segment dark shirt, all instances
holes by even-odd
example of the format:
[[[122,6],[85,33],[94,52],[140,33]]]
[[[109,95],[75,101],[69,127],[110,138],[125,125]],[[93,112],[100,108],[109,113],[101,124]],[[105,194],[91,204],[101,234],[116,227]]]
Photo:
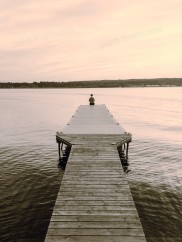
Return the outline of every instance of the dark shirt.
[[[95,99],[92,97],[89,98],[90,105],[94,105]]]

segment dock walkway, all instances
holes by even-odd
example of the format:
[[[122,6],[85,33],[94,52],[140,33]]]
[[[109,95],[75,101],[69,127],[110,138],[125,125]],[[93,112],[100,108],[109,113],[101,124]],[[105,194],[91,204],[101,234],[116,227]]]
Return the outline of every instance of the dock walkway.
[[[92,133],[85,133],[87,123],[82,123],[82,134],[77,133],[78,127],[69,129],[65,128],[64,133],[57,134],[57,139],[58,143],[64,141],[66,145],[71,145],[71,150],[53,212],[45,241],[48,242],[54,241],[89,242],[97,242],[101,241],[108,242],[145,242],[146,240],[137,211],[135,206],[125,174],[121,165],[121,161],[118,152],[118,147],[131,141],[131,135],[127,133],[114,122],[113,124],[118,126],[113,128],[111,123],[103,125],[100,129],[100,134],[93,132],[97,125],[92,123]],[[112,134],[113,129],[120,129],[119,133]],[[92,117],[96,124],[96,119],[92,113]],[[89,115],[86,111],[84,115]],[[78,111],[77,116],[80,115]],[[109,125],[111,127],[105,127]]]

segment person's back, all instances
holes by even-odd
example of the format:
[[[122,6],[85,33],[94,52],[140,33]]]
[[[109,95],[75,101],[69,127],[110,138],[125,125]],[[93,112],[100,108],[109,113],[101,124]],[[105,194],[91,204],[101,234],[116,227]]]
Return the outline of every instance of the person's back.
[[[94,105],[95,104],[95,100],[93,96],[93,94],[91,94],[89,99],[90,105]]]

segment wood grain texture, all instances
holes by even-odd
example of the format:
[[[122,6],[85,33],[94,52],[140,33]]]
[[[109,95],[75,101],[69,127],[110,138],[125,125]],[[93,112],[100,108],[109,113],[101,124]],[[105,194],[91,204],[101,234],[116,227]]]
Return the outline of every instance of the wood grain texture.
[[[119,242],[123,241],[128,242],[146,242],[145,236],[143,230],[133,199],[127,180],[127,177],[123,170],[117,149],[117,145],[127,140],[131,139],[131,136],[125,134],[119,135],[63,135],[61,139],[65,139],[71,144],[73,144],[66,168],[57,198],[45,240],[47,242],[57,241],[62,242],[67,241],[82,242],[80,241],[97,242],[101,241],[108,242]]]

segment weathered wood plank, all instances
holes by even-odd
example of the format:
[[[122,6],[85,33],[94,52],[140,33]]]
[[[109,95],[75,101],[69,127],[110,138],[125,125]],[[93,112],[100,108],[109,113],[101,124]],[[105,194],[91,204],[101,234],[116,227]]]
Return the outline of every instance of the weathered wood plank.
[[[125,189],[129,189],[129,185],[127,184],[120,184],[110,185],[112,184],[104,185],[106,184],[102,185],[100,184],[99,186],[94,184],[83,185],[77,184],[79,185],[75,184],[71,185],[70,183],[69,187],[67,184],[63,183],[62,182],[61,190],[59,191],[66,189],[91,189],[91,188],[94,189],[120,189],[118,188]]]
[[[74,170],[65,170],[64,176],[66,173],[66,175],[73,174],[73,176],[77,175],[78,177],[78,173],[82,175],[86,175],[91,174],[89,175],[93,175],[97,174],[96,175],[100,174],[103,175],[105,174],[105,176],[112,175],[124,177],[126,178],[126,175],[123,170],[124,169],[120,170],[115,170],[111,171],[110,169],[103,169],[105,170],[99,169],[94,169],[96,170],[91,169],[87,169],[83,170],[81,169],[78,169]]]
[[[68,186],[66,187],[70,186],[75,185],[98,185],[96,186],[101,185],[117,185],[119,181],[118,179],[112,180],[106,179],[101,181],[98,179],[99,180],[93,179],[87,179],[89,180],[85,179],[86,180],[82,179],[80,180],[76,179],[68,180],[67,179],[63,181],[65,182],[61,184],[64,186]],[[124,185],[128,185],[127,181],[122,181],[123,186]],[[120,181],[121,183],[121,178]]]
[[[92,215],[88,214],[90,215],[53,215],[51,219],[51,221],[60,221],[64,222],[68,221],[77,222],[96,222],[94,221],[101,222],[121,222],[139,222],[138,217],[138,215],[129,214],[125,215],[126,214],[110,215],[101,215],[103,216],[97,215]]]
[[[98,181],[102,182],[107,181],[107,182],[112,181],[110,182],[114,181],[117,181],[117,184],[122,182],[126,182],[127,180],[125,176],[118,176],[120,177],[116,176],[112,177],[106,176],[98,177],[98,179],[94,179],[97,177],[83,177],[80,179],[78,179],[78,176],[73,176],[72,178],[70,174],[69,176],[64,176],[62,182],[62,183],[67,181],[71,181],[71,180],[75,182],[76,181],[80,181],[78,180],[84,181],[86,180],[91,181],[95,181],[99,182]]]
[[[135,206],[133,205],[125,205],[121,206],[115,205],[114,206],[108,205],[96,205],[98,206],[90,205],[73,205],[75,206],[60,205],[56,204],[54,208],[54,211],[85,211],[85,210],[90,211],[111,211],[115,210],[122,211],[131,211],[136,210]]]
[[[61,201],[70,200],[75,200],[88,201],[92,200],[93,201],[97,200],[102,201],[119,201],[124,200],[122,201],[128,200],[126,201],[131,200],[133,200],[132,196],[131,195],[131,194],[122,195],[120,194],[116,195],[118,194],[111,195],[113,194],[107,194],[107,195],[105,194],[101,196],[101,195],[96,196],[86,195],[86,194],[81,196],[81,195],[76,194],[76,195],[71,194],[68,196],[67,194],[66,196],[62,194],[58,194],[57,200],[63,200]]]
[[[92,177],[97,176],[95,177],[99,176],[106,177],[112,176],[110,177],[122,177],[122,178],[124,177],[122,173],[118,172],[111,172],[111,174],[108,173],[110,172],[95,171],[91,172],[93,171],[88,172],[90,171],[87,172],[83,171],[76,172],[77,171],[73,172],[65,172],[65,174],[68,178],[68,176],[74,176],[72,177],[77,176],[82,177],[86,176],[89,177],[90,175],[90,177],[94,176]]]
[[[64,178],[66,179],[62,180],[62,184],[71,183],[75,184],[76,185],[79,181],[84,183],[85,182],[87,181],[89,183],[93,184],[93,185],[97,183],[98,184],[105,185],[110,184],[110,185],[114,184],[116,185],[120,183],[127,185],[128,184],[126,178],[124,177],[111,177],[110,180],[108,176],[104,177],[103,176],[101,177],[95,177],[97,176],[91,177],[81,177],[82,178],[78,179],[80,177],[75,176],[74,177],[68,176],[70,177],[66,177]],[[81,183],[78,184],[82,185]]]
[[[68,228],[60,229],[62,228],[57,229],[49,228],[48,234],[51,235],[88,235],[95,235],[95,236],[99,234],[100,235],[113,235],[130,236],[139,236],[144,237],[143,230],[139,228],[135,229],[124,229],[126,228],[120,229],[116,229],[110,228],[104,229],[95,229],[97,228],[91,229],[93,228],[85,229],[71,229],[73,228],[66,229]]]
[[[71,190],[73,191],[66,191],[62,192],[62,190],[60,194],[62,196],[68,196],[66,197],[75,196],[73,195],[78,196],[92,196],[96,197],[107,196],[109,200],[110,197],[117,197],[117,193],[123,198],[127,195],[131,195],[131,192],[127,190],[128,191],[123,191],[122,194],[123,195],[119,194],[119,190],[118,192],[113,192],[113,190],[111,194],[111,192],[106,192],[102,191],[102,193],[99,191],[77,191]]]
[[[77,196],[79,194],[83,193],[83,195],[90,194],[94,193],[95,195],[100,193],[100,196],[109,196],[109,197],[113,196],[117,196],[118,193],[118,196],[122,196],[123,197],[127,195],[131,195],[131,191],[129,190],[123,185],[122,187],[116,188],[106,188],[103,190],[104,189],[97,187],[99,188],[88,188],[86,187],[80,188],[68,187],[69,188],[64,187],[60,189],[60,193],[59,191],[60,196],[64,196],[65,193],[69,193],[73,192],[72,194]]]
[[[103,167],[104,168],[106,169],[111,168],[114,170],[122,169],[121,161],[115,161],[117,160],[113,161],[107,160],[108,161],[96,160],[90,160],[76,161],[71,160],[69,164],[68,166],[67,164],[66,171],[70,166],[71,168],[75,166],[78,168],[82,169],[83,167],[86,168],[98,168],[98,169]]]
[[[109,180],[109,176],[105,175],[107,176],[103,175],[102,176],[96,175],[92,175],[88,176],[84,175],[85,176],[80,176],[80,177],[75,175],[73,176],[72,177],[71,174],[67,175],[66,179],[69,180],[71,180],[71,177],[74,182],[76,180],[77,181],[81,180],[79,181],[86,181],[84,180],[88,179],[88,181],[98,181],[96,182],[100,181],[102,182],[107,181]],[[122,182],[122,180],[126,181],[126,178],[122,176],[115,176],[111,175],[110,179],[113,180],[118,180],[119,183],[119,181]]]
[[[106,161],[110,162],[108,161],[113,162],[111,161],[115,162],[114,161],[116,162],[116,160],[119,164],[120,159],[119,161],[119,157],[118,155],[116,156],[99,156],[101,155],[94,156],[90,156],[86,155],[88,156],[84,155],[86,156],[83,155],[82,157],[78,156],[76,156],[72,154],[72,163],[74,158],[75,160],[78,159],[78,161],[82,161],[87,162],[87,161],[89,162],[96,161],[100,162],[98,161],[105,162],[105,161],[108,162]]]
[[[103,165],[108,166],[106,165],[111,166],[112,166],[112,164],[114,169],[114,166],[119,167],[121,170],[122,168],[121,161],[117,158],[118,159],[114,158],[113,159],[109,158],[104,159],[101,157],[96,159],[92,157],[92,158],[87,157],[87,158],[80,160],[82,159],[78,159],[74,158],[69,160],[71,166],[72,165],[82,165],[80,164],[84,163],[84,166],[87,167],[87,165],[94,166],[92,165],[98,166],[96,165],[105,166]]]
[[[137,211],[135,210],[110,210],[106,211],[108,210],[100,211],[96,210],[96,211],[85,210],[77,211],[78,210],[73,211],[69,210],[71,211],[65,210],[67,211],[57,210],[54,209],[53,211],[53,215],[90,215],[88,214],[93,215],[138,215]]]
[[[74,205],[85,206],[85,205],[90,206],[88,205],[93,206],[91,205],[96,206],[100,205],[102,206],[106,205],[113,206],[120,206],[131,205],[135,206],[134,201],[129,200],[123,201],[124,200],[114,201],[109,201],[103,200],[105,201],[101,200],[102,201],[94,200],[96,201],[89,200],[85,201],[79,200],[72,201],[66,200],[68,201],[61,200],[57,200],[55,205],[68,206],[76,206]]]
[[[123,170],[119,171],[121,170],[111,170],[111,168],[107,169],[100,169],[94,168],[96,169],[90,168],[82,169],[75,167],[73,168],[75,169],[68,169],[66,170],[66,174],[69,173],[78,173],[82,174],[83,173],[87,173],[89,172],[91,174],[99,174],[97,173],[101,174],[105,173],[106,174],[118,174],[122,175],[120,174],[124,175],[123,172]]]
[[[67,169],[65,170],[65,174],[69,173],[69,172],[73,173],[73,174],[78,172],[82,174],[83,173],[99,173],[114,174],[123,174],[123,170],[122,167],[119,169],[114,169],[116,170],[112,169],[114,170],[106,169],[106,167],[103,171],[103,169],[96,169],[92,170],[94,169],[85,168],[79,169],[75,171],[74,169],[69,171],[69,169]],[[75,168],[76,170],[76,167]]]
[[[72,175],[68,173],[69,174],[64,174],[68,177],[66,178],[73,178],[71,177],[76,178],[81,178],[79,179],[87,177],[90,178],[101,178],[99,179],[106,178],[124,178],[126,177],[121,174],[106,174],[102,173],[104,174],[98,173],[99,174],[93,173],[95,174],[91,173],[93,174],[88,173],[80,174],[80,177],[77,172],[77,175],[76,173],[72,174]]]
[[[86,170],[93,171],[91,170],[96,171],[118,171],[123,169],[121,165],[119,166],[115,166],[113,169],[112,165],[113,166],[113,164],[111,165],[107,165],[107,167],[104,163],[102,166],[92,165],[87,165],[86,167],[84,163],[84,165],[80,165],[76,164],[76,161],[75,164],[72,164],[66,167],[66,171],[74,171],[76,169],[80,171],[82,170],[83,171],[88,171]]]
[[[98,145],[100,144],[98,144],[94,147],[93,145],[92,149],[89,147],[85,147],[81,149],[75,149],[71,151],[72,156],[79,157],[81,158],[86,157],[95,157],[93,156],[100,157],[98,156],[105,157],[118,157],[118,153],[116,153],[116,150],[114,150],[110,148],[110,149],[107,147],[102,147],[102,149],[98,149]],[[80,156],[81,153],[81,157]]]
[[[67,236],[47,235],[45,242],[81,242],[123,242],[146,242],[145,238],[143,237],[136,237],[120,236],[122,235],[116,236],[99,236],[101,235],[93,236],[69,236],[71,235]]]
[[[107,160],[111,160],[109,159],[115,160],[116,158],[116,161],[119,160],[119,156],[118,151],[116,154],[116,150],[112,155],[111,151],[107,150],[103,151],[105,150],[101,151],[107,153],[105,154],[100,152],[100,150],[99,152],[95,146],[95,150],[92,151],[91,149],[90,154],[86,153],[86,151],[84,150],[79,153],[75,153],[71,151],[71,154],[70,159],[75,159],[84,160],[88,158],[96,160],[99,160],[101,158],[104,160],[102,161]]]
[[[117,193],[125,191],[123,192],[129,192],[128,188],[130,188],[126,185],[120,185],[122,186],[113,185],[113,188],[111,184],[110,186],[108,185],[102,185],[102,187],[96,186],[95,187],[90,185],[80,186],[79,185],[74,188],[74,186],[64,186],[60,189],[60,193],[65,192],[75,191],[76,192],[97,192],[106,193],[110,192],[108,193],[114,193],[112,192]],[[110,187],[107,187],[108,186]]]
[[[69,161],[71,162],[67,164],[66,169],[66,170],[70,169],[70,170],[75,168],[76,167],[78,169],[97,169],[95,168],[100,169],[110,169],[115,170],[122,169],[121,163],[120,160],[118,164],[118,162],[114,162],[114,163],[110,161],[102,162],[101,160],[100,162],[96,161],[87,161],[89,162],[83,161]]]
[[[138,221],[133,222],[129,221],[130,222],[122,221],[124,222],[112,221],[114,222],[108,221],[102,221],[96,222],[98,221],[90,222],[67,222],[65,221],[64,223],[60,222],[51,222],[49,228],[76,228],[82,229],[81,228],[87,229],[86,228],[96,228],[104,229],[102,228],[122,229],[133,229],[142,228],[141,223]]]

